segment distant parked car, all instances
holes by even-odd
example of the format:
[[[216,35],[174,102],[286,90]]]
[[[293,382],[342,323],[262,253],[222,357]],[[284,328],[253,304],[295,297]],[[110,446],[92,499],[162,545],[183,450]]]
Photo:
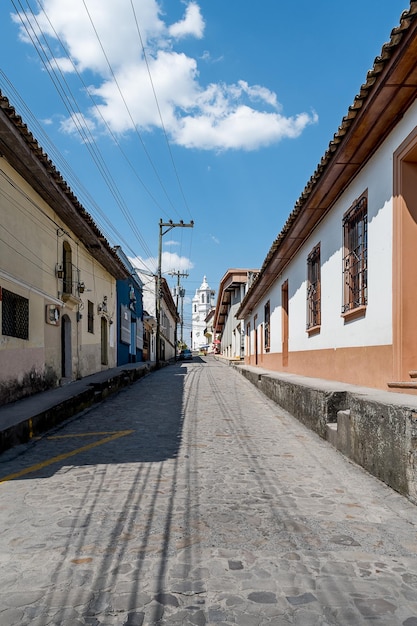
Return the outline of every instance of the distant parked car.
[[[187,349],[183,349],[180,353],[178,358],[180,359],[178,360],[192,360],[193,356],[191,350]]]

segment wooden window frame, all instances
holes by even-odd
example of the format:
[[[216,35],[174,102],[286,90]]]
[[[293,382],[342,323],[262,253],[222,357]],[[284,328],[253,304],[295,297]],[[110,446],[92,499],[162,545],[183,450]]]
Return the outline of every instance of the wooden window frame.
[[[87,309],[87,323],[88,329],[87,327],[88,332],[94,334],[94,304],[92,301],[88,300]]]

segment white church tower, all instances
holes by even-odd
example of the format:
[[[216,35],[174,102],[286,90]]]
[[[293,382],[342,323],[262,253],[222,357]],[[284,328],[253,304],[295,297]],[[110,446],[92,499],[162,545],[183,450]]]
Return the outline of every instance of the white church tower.
[[[199,289],[197,289],[192,301],[192,350],[198,350],[203,346],[207,345],[207,339],[204,334],[206,324],[205,320],[208,314],[214,305],[214,292],[210,287],[207,282],[206,276],[204,276],[203,281]]]

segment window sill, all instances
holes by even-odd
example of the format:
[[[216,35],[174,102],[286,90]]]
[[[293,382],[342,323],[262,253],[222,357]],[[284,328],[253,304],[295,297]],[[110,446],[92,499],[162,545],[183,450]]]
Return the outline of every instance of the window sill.
[[[357,307],[354,309],[345,313],[342,313],[341,316],[344,320],[345,323],[356,320],[357,319],[365,317],[366,313],[367,305],[364,305]]]
[[[306,331],[309,337],[312,336],[319,334],[321,330],[321,326],[320,325],[316,325],[306,329]]]

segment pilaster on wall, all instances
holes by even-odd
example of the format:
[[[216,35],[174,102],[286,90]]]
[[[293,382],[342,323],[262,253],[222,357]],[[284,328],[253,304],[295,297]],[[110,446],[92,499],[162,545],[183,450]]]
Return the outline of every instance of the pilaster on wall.
[[[417,266],[417,127],[406,139],[394,154],[393,232],[393,378],[399,382],[410,381],[411,372],[417,371],[417,333],[416,329],[417,307],[417,283],[414,270]]]

